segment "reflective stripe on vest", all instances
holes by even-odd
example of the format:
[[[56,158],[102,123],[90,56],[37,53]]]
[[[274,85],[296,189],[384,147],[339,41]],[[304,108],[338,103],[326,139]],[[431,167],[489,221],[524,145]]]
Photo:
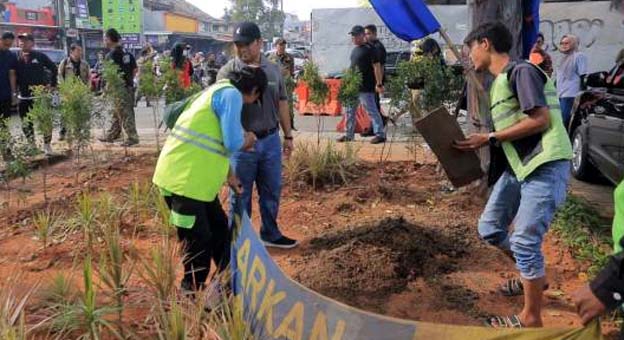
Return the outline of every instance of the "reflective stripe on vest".
[[[226,180],[229,169],[228,153],[224,146],[219,118],[212,108],[213,95],[218,91],[227,88],[235,88],[226,80],[213,85],[187,106],[178,119],[163,147],[157,163],[153,179],[154,184],[168,192],[184,197],[204,202],[214,201]]]
[[[558,98],[554,85],[550,79],[544,74],[547,79],[544,90],[550,116],[550,127],[544,132],[539,135],[529,136],[517,141],[509,142],[503,142],[502,146],[507,159],[518,180],[523,180],[542,164],[556,160],[571,159],[572,155],[570,140],[564,127]],[[505,72],[498,75],[492,85],[490,93],[491,103],[495,103],[491,107],[492,120],[496,131],[500,131],[508,128],[529,117],[522,110],[516,96],[513,92],[509,81],[508,74]]]

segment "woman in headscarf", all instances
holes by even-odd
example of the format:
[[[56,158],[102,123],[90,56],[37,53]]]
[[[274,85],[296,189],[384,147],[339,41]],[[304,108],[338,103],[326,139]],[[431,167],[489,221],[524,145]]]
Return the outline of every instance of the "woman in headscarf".
[[[571,116],[571,112],[575,97],[581,90],[582,79],[587,73],[587,59],[586,55],[578,51],[579,42],[577,37],[573,35],[564,35],[560,41],[560,45],[559,49],[563,56],[559,63],[556,71],[557,89],[560,102],[561,110],[565,126],[567,127]]]
[[[173,63],[173,68],[178,71],[180,83],[182,88],[186,89],[190,87],[191,83],[191,78],[193,74],[193,68],[188,56],[190,49],[186,44],[176,43],[171,51],[171,55]]]

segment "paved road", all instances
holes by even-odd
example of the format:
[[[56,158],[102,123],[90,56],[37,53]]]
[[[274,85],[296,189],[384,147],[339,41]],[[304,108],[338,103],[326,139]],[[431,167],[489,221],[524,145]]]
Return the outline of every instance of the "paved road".
[[[379,160],[383,151],[384,159],[395,160],[413,160],[421,156],[415,156],[410,152],[409,147],[413,143],[409,143],[411,124],[408,119],[402,119],[397,125],[389,128],[388,135],[393,143],[389,145],[371,145],[367,142],[372,138],[362,138],[357,135],[355,145],[359,148],[361,157],[371,160]],[[296,140],[303,140],[316,141],[320,130],[320,138],[324,140],[334,140],[342,134],[336,131],[336,126],[342,118],[325,116],[319,117],[298,115],[295,119],[295,125],[298,130],[295,134]],[[570,191],[585,198],[596,206],[602,215],[609,218],[613,215],[613,186],[608,183],[593,184],[572,180]],[[137,129],[141,140],[141,148],[151,149],[155,143],[155,135],[152,109],[145,107],[145,102],[141,102],[136,110]],[[11,120],[12,132],[14,136],[21,135],[18,118],[13,116]],[[96,137],[103,135],[103,127],[94,128],[92,135]],[[62,144],[55,143],[55,149],[63,148]],[[55,142],[58,136],[56,131],[54,137]],[[161,144],[164,139],[161,132]],[[421,141],[419,144],[425,145]]]

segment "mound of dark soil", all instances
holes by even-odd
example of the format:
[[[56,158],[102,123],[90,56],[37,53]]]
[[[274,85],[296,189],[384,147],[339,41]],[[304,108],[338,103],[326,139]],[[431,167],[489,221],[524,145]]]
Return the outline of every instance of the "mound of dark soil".
[[[466,254],[470,245],[465,237],[466,229],[462,228],[438,230],[413,224],[402,218],[388,218],[375,223],[364,224],[337,232],[325,234],[311,240],[308,248],[302,257],[296,261],[301,261],[304,269],[294,277],[297,281],[320,293],[345,302],[356,302],[351,299],[365,297],[374,301],[384,300],[391,294],[403,291],[409,282],[418,277],[426,277],[442,275],[455,271],[457,267],[457,260]]]

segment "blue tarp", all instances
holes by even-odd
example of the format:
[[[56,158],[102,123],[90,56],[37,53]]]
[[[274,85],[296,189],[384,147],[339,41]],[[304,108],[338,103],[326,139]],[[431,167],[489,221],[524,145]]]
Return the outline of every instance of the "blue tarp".
[[[403,40],[410,42],[424,37],[439,30],[441,25],[429,10],[422,0],[371,0],[370,2],[377,13],[391,31],[398,37]]]

